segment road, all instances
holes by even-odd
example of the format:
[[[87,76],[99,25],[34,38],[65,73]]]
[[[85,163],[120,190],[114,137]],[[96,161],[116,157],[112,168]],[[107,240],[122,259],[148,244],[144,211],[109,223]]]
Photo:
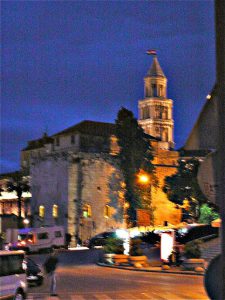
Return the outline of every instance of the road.
[[[57,270],[57,292],[60,297],[49,297],[49,284],[47,279],[41,287],[35,287],[29,288],[29,293],[28,300],[43,300],[52,299],[75,300],[91,300],[102,299],[106,300],[115,299],[125,299],[129,300],[136,299],[162,299],[166,300],[189,299],[208,299],[203,286],[203,277],[199,276],[152,273],[132,271],[102,267],[92,264],[90,265],[64,266],[60,265]]]

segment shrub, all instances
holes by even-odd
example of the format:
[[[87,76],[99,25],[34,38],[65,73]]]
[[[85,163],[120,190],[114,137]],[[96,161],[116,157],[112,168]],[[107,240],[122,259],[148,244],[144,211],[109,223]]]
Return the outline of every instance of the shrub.
[[[197,240],[193,240],[195,241],[188,242],[184,247],[184,253],[185,257],[189,259],[190,258],[200,258],[201,256],[201,251],[200,244],[201,246],[201,241]]]
[[[123,240],[118,238],[110,237],[106,239],[106,242],[103,248],[104,248],[104,252],[106,253],[123,254],[124,252]]]
[[[133,238],[135,239],[131,239],[130,242],[130,249],[129,254],[132,256],[142,256],[143,254],[143,252],[140,246],[142,242],[141,239],[139,239]]]

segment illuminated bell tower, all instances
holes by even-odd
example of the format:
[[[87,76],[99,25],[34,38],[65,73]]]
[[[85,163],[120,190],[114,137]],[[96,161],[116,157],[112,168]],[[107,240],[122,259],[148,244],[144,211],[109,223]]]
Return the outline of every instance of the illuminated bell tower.
[[[174,149],[173,129],[174,131],[173,110],[173,100],[167,98],[167,79],[162,70],[159,64],[155,50],[154,52],[152,65],[144,78],[144,99],[139,101],[138,105],[139,111],[139,118],[138,122],[147,134],[151,135],[160,139],[159,146],[162,149]]]

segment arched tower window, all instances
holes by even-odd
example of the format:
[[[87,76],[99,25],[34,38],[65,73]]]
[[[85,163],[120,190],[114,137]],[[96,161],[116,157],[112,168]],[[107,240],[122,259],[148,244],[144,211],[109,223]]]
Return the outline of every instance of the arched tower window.
[[[158,96],[157,93],[157,85],[156,84],[152,84],[152,95],[153,97],[157,97]]]

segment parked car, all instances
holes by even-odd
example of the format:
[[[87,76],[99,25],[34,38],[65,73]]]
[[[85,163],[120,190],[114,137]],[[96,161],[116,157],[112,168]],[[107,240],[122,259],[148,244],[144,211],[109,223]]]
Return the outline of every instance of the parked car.
[[[89,240],[87,245],[89,249],[90,248],[93,248],[97,246],[104,246],[106,242],[106,239],[110,237],[117,237],[116,232],[114,231],[108,231],[110,232],[106,231],[108,232],[104,232],[96,235]]]
[[[25,268],[26,270],[27,281],[29,286],[31,285],[35,285],[39,286],[42,285],[44,277],[43,273],[40,266],[36,263],[30,258],[27,257],[24,262],[26,266]]]
[[[0,272],[0,299],[5,299],[10,297],[16,300],[21,300],[26,299],[27,288],[26,275],[26,271],[23,267],[24,257],[24,251],[0,251],[0,267],[1,265]]]
[[[218,228],[212,227],[211,225],[203,224],[197,224],[195,225],[188,225],[187,227],[178,229],[176,233],[176,241],[182,244],[185,244],[190,241],[201,238],[205,238],[209,236],[215,235],[215,237],[218,236],[219,230],[218,232]]]

